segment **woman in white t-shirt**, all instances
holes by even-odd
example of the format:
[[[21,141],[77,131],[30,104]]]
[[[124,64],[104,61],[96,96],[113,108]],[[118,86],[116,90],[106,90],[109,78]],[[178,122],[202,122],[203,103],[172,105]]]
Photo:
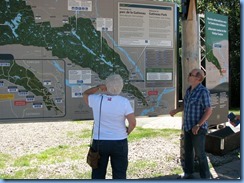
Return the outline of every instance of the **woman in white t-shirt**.
[[[101,157],[99,161],[99,167],[96,169],[92,169],[92,179],[105,179],[109,157],[111,162],[112,172],[113,179],[126,179],[126,173],[128,165],[128,143],[127,139],[128,135],[132,132],[136,125],[136,119],[131,105],[128,99],[119,95],[121,93],[123,86],[123,80],[120,75],[116,74],[109,76],[106,80],[106,84],[99,85],[91,88],[87,90],[83,93],[83,98],[85,102],[88,106],[92,108],[93,112],[94,121],[95,121],[93,133],[93,141],[92,146],[96,151],[99,147],[99,153]],[[128,127],[126,127],[126,118],[128,121]],[[97,92],[102,90],[103,94]],[[100,106],[101,108],[101,114],[100,111]]]

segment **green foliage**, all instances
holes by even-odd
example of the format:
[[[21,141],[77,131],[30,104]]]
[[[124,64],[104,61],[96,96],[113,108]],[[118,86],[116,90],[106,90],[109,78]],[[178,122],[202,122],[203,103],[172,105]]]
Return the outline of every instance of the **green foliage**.
[[[203,14],[206,10],[207,11],[223,15],[228,16],[229,32],[229,83],[230,85],[229,90],[230,100],[229,98],[230,103],[230,107],[240,107],[240,39],[240,5],[240,1],[238,0],[230,0],[232,1],[226,0],[200,0],[198,1],[197,2],[197,9],[199,14]]]
[[[236,115],[240,115],[240,109],[238,108],[231,108],[229,111],[229,113],[232,112]]]
[[[228,16],[229,34],[229,86],[229,94],[230,98],[229,99],[229,103],[230,107],[240,107],[240,67],[240,57],[241,59],[240,52],[240,29],[241,31],[240,24],[240,1],[238,0],[197,0],[197,13],[200,14],[204,14],[206,11]],[[181,12],[181,0],[179,1],[174,0],[174,2],[178,4],[180,12]],[[181,82],[181,73],[179,73],[180,80]],[[201,30],[203,29],[204,25],[201,25]],[[180,91],[181,92],[181,83],[179,83],[180,85]],[[182,98],[181,94],[180,92],[180,100]],[[180,31],[181,29],[181,24],[179,29]],[[205,53],[202,53],[202,55],[205,55]],[[204,37],[204,35],[201,36]]]

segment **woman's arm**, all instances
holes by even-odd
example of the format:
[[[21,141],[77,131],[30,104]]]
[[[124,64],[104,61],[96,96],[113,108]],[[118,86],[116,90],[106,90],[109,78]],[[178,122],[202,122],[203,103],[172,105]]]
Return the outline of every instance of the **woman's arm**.
[[[102,92],[107,91],[106,85],[102,84],[100,85],[98,85],[94,87],[90,88],[83,92],[83,98],[84,102],[88,105],[88,96],[95,93],[99,91],[104,91]]]
[[[126,117],[126,118],[128,121],[129,125],[127,129],[128,136],[132,131],[133,131],[136,126],[136,119],[134,113],[130,113],[132,114],[128,114]]]

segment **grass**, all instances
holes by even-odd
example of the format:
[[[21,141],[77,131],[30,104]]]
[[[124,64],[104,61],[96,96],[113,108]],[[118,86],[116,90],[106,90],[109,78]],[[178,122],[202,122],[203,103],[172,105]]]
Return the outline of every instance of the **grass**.
[[[240,108],[233,108],[228,111],[231,112],[232,112],[236,115],[240,115]]]
[[[10,160],[11,156],[7,154],[1,153],[0,154],[0,169],[2,169],[6,167],[6,163],[7,165],[9,160]]]
[[[142,170],[147,169],[153,170],[157,167],[157,163],[152,161],[144,160],[138,160],[138,161],[129,163],[129,166],[128,171],[132,177],[133,176],[134,176],[138,174],[142,174],[141,173]],[[152,177],[152,175],[147,175],[146,172],[143,172],[144,176],[143,174],[144,177],[150,177],[148,176]],[[151,173],[150,170],[149,173]],[[141,170],[141,171],[137,171],[140,170]]]
[[[71,131],[67,133],[67,137],[74,138],[82,138],[80,139],[85,138],[90,138],[91,136],[91,129],[84,129],[81,131],[77,131],[73,132],[73,130],[71,133]],[[82,122],[78,122],[80,123],[76,123],[79,124],[84,124]]]
[[[0,178],[3,179],[22,179],[26,177],[37,177],[38,173],[38,168],[30,168],[28,169],[18,170],[14,172],[12,173],[14,174],[6,174],[0,175]]]
[[[178,112],[178,113],[173,116],[175,117],[182,117],[183,113],[184,112]]]
[[[85,152],[84,146],[80,146],[72,147],[65,145],[59,145],[58,147],[50,148],[38,154],[35,154],[25,155],[15,159],[14,162],[13,166],[18,167],[25,167],[42,164],[52,164],[61,163],[68,160],[77,160],[81,158],[81,156],[80,152],[86,153]]]
[[[181,174],[182,172],[183,174],[183,170],[182,167],[177,167],[172,170],[172,174],[177,175]]]
[[[14,157],[8,154],[0,153],[0,179],[36,179],[42,177],[50,179],[70,179],[74,178],[79,179],[90,179],[91,175],[90,169],[87,165],[87,170],[80,169],[78,165],[72,165],[72,161],[81,161],[81,163],[85,163],[85,160],[88,148],[88,144],[84,144],[77,146],[73,146],[65,144],[61,144],[56,147],[47,148],[47,149],[39,153],[32,154],[28,154],[18,157]],[[147,129],[139,127],[136,127],[132,134],[128,138],[129,143],[135,141],[139,141],[144,138],[154,138],[159,137],[166,138],[170,138],[180,135],[180,130],[170,129]],[[144,169],[153,168],[157,165],[154,161],[140,160],[130,164],[130,168],[131,174],[136,174],[140,173]],[[88,142],[91,134],[91,130],[85,129],[78,132],[69,132],[66,134],[68,138],[75,140],[83,139],[86,138]],[[54,167],[58,167],[54,169],[62,168],[62,164],[66,164],[67,161],[71,167],[68,167],[68,174],[63,174],[51,169],[44,168],[48,166]],[[78,122],[77,124],[82,125],[82,122]]]
[[[175,129],[152,129],[148,128],[136,127],[133,132],[133,133],[130,134],[128,138],[129,141],[134,141],[139,140],[143,138],[155,138],[160,136],[161,137],[165,138],[170,139],[172,134],[175,135],[175,134],[180,135],[181,130]]]

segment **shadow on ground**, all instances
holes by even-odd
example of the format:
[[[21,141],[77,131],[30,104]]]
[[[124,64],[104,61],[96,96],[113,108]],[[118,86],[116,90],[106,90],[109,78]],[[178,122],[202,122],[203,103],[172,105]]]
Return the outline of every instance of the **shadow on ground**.
[[[149,178],[138,179],[141,180],[176,180],[179,175],[178,174],[175,174],[171,175],[167,175],[155,177]]]
[[[241,174],[241,167],[240,152],[240,148],[236,148],[238,149],[233,150],[222,155],[215,155],[208,153],[208,157],[212,165],[211,172],[213,174],[213,178],[218,179],[236,179],[240,178]]]
[[[211,164],[211,166],[210,170],[212,179],[241,179],[241,168],[240,152],[240,148],[238,148],[234,150],[225,154],[226,155],[219,156],[208,153],[207,154]],[[140,180],[177,180],[177,179],[179,175],[177,174],[173,174],[171,175],[167,175],[149,178],[139,179]],[[200,179],[200,178],[199,171],[198,173],[199,168],[197,163],[195,163],[195,168],[194,179]]]

